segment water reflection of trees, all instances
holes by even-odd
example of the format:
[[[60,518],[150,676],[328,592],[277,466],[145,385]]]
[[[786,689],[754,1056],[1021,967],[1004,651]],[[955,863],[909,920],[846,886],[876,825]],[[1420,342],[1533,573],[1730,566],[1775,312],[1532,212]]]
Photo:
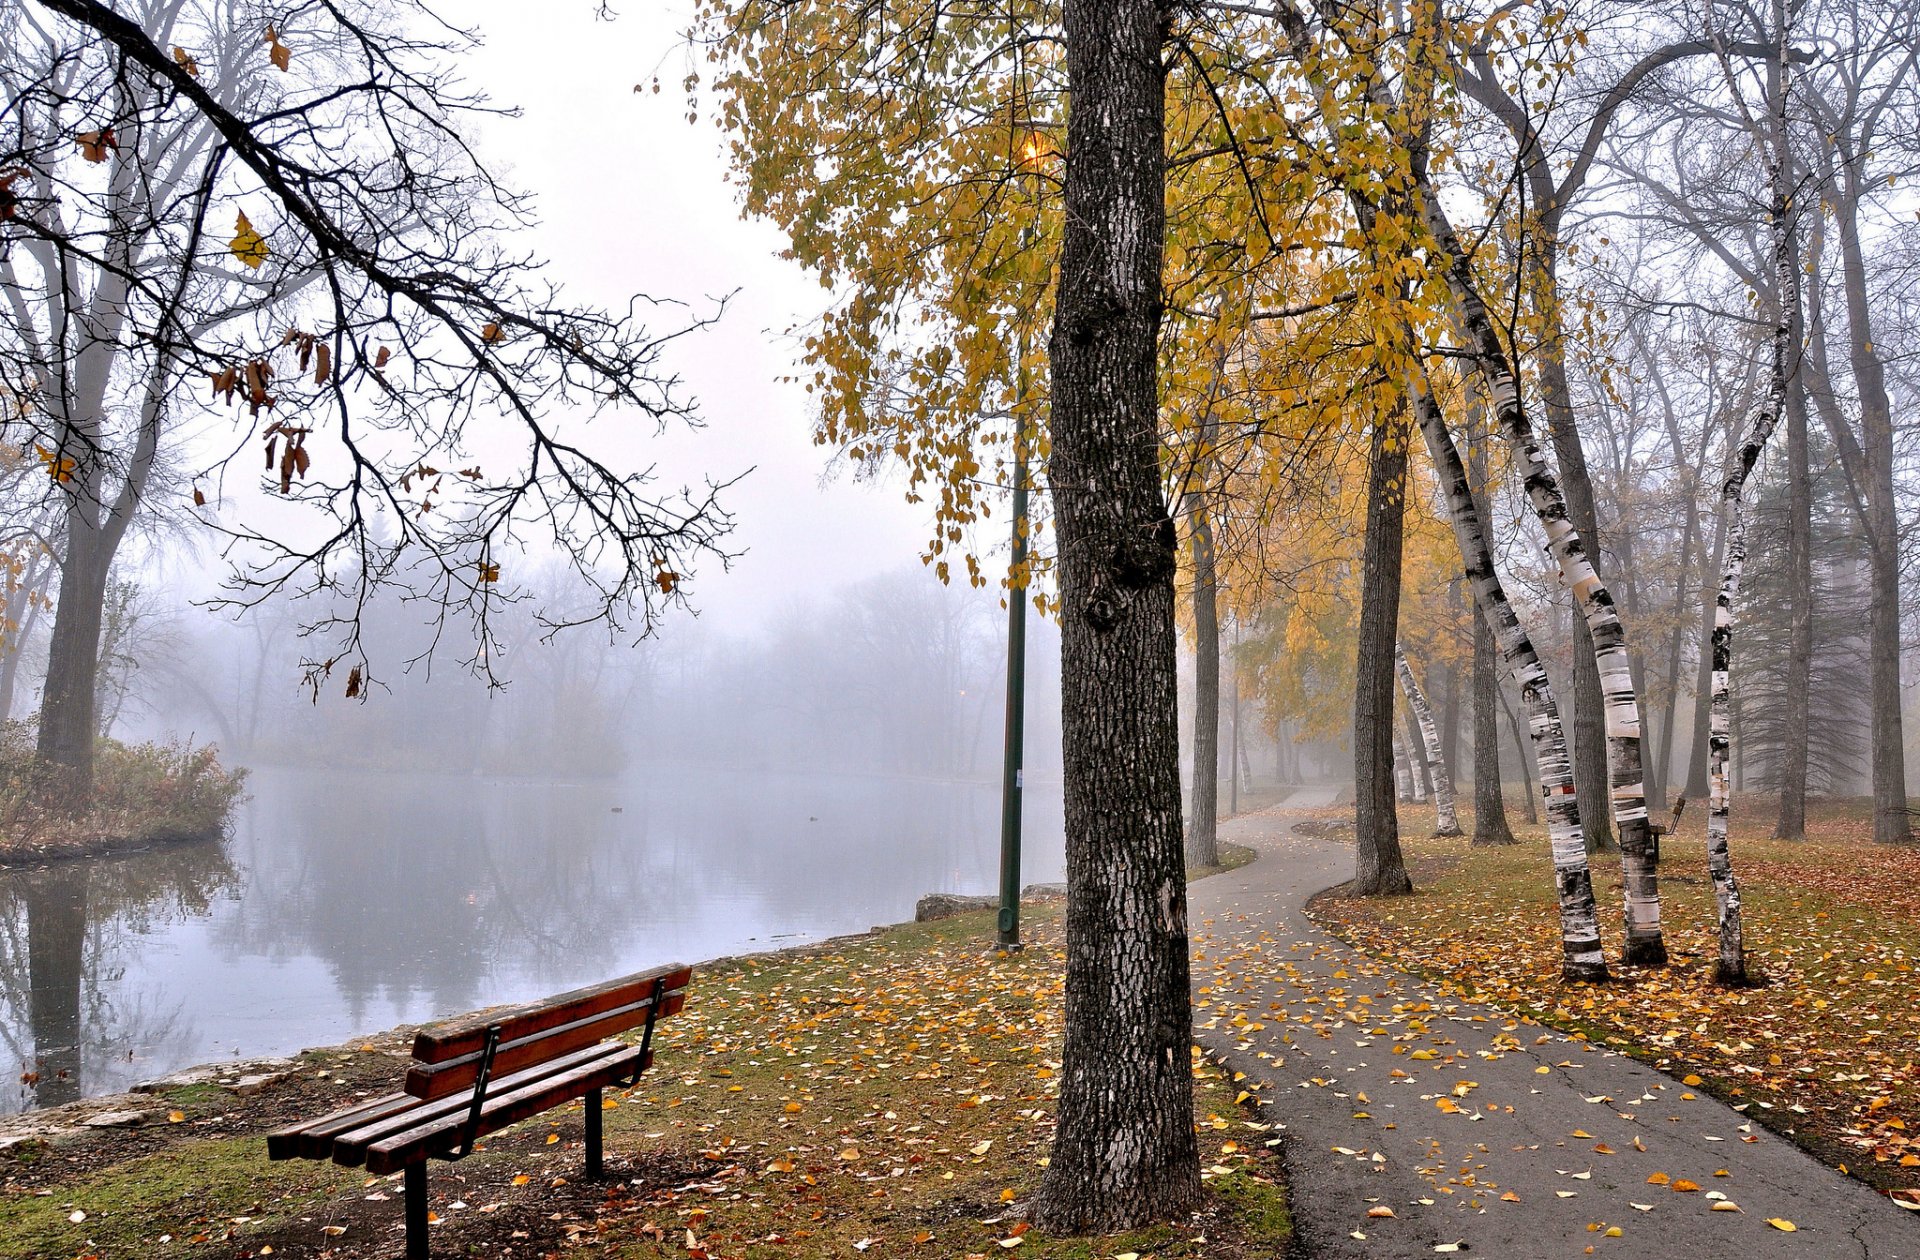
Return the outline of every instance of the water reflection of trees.
[[[726,774],[677,770],[657,778],[569,784],[427,776],[268,774],[256,777],[247,825],[248,896],[218,924],[216,941],[236,966],[314,956],[326,966],[344,1007],[339,1035],[537,994],[678,954],[698,958],[791,934],[842,931],[909,915],[915,896],[930,889],[992,885],[998,801],[977,786],[878,779]],[[1058,821],[1044,807],[1035,845],[1037,878],[1058,873]]]
[[[152,852],[0,873],[0,1044],[17,1067],[14,1086],[0,1097],[0,1110],[59,1104],[82,1096],[90,1082],[112,1074],[109,1066],[145,1056],[165,1060],[191,1040],[193,1030],[182,1021],[180,1001],[151,986],[125,986],[123,976],[153,937],[167,926],[207,915],[213,900],[236,885],[236,873],[219,842],[170,846]]]

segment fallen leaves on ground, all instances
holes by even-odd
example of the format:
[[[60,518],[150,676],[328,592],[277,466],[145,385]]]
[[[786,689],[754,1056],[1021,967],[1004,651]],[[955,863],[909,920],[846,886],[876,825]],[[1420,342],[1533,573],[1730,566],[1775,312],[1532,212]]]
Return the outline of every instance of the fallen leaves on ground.
[[[1618,861],[1597,856],[1592,865],[1616,982],[1606,986],[1567,986],[1560,983],[1558,926],[1545,836],[1528,832],[1519,847],[1473,849],[1462,840],[1410,839],[1405,845],[1421,876],[1415,897],[1376,901],[1330,900],[1319,904],[1321,915],[1364,949],[1400,967],[1433,977],[1452,993],[1537,1018],[1645,1058],[1712,1092],[1826,1159],[1903,1198],[1920,1199],[1920,1005],[1911,1001],[1920,949],[1920,850],[1873,845],[1858,808],[1836,803],[1812,810],[1806,842],[1764,840],[1772,818],[1751,798],[1736,811],[1732,853],[1742,890],[1750,966],[1767,977],[1765,987],[1730,991],[1709,983],[1717,945],[1714,904],[1701,847],[1689,833],[1665,839],[1660,870],[1664,927],[1673,964],[1665,969],[1626,968],[1617,963],[1621,927]],[[1416,837],[1422,829],[1416,815],[1403,822],[1403,834]]]

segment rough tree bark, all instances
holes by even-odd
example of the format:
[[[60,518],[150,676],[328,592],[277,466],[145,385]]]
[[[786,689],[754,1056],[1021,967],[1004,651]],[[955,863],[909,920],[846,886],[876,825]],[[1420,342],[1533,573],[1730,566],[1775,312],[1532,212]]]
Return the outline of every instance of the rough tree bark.
[[[1414,389],[1414,410],[1447,501],[1455,537],[1476,603],[1497,641],[1529,713],[1531,737],[1540,772],[1540,787],[1548,823],[1561,919],[1564,979],[1602,982],[1610,977],[1600,945],[1591,876],[1579,820],[1580,810],[1559,713],[1544,669],[1500,581],[1467,470],[1431,392],[1423,387]]]
[[[1162,492],[1157,376],[1164,224],[1164,7],[1156,0],[1066,0],[1064,25],[1069,111],[1061,257],[1051,345],[1051,485],[1055,503],[1062,624],[1063,741],[1067,867],[1065,1035],[1055,1141],[1031,1214],[1035,1225],[1055,1233],[1109,1232],[1182,1215],[1199,1199],[1201,1187],[1192,1113],[1189,947],[1178,775],[1174,609],[1175,533]]]
[[[1436,836],[1451,837],[1463,834],[1457,819],[1453,784],[1431,708],[1400,645],[1395,645],[1395,661],[1401,684],[1422,739],[1436,808]]]
[[[1408,430],[1403,409],[1377,418],[1371,438],[1368,495],[1362,563],[1361,602],[1356,659],[1354,731],[1356,874],[1347,891],[1358,896],[1400,895],[1413,891],[1400,846],[1395,785],[1398,765],[1395,713],[1394,645],[1397,634],[1400,595]]]
[[[1405,741],[1396,730],[1392,737],[1393,772],[1396,802],[1402,804],[1412,804],[1415,799],[1414,781],[1410,759],[1407,755]]]

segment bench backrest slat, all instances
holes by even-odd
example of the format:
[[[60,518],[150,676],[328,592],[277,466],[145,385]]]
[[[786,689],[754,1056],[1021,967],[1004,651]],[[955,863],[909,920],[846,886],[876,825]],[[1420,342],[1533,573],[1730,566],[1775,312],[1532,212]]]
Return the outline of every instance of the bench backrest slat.
[[[520,1008],[471,1029],[469,1020],[456,1027],[423,1031],[416,1042],[416,1062],[407,1073],[404,1091],[415,1097],[435,1100],[476,1085],[488,1023],[499,1023],[502,1037],[495,1051],[491,1071],[501,1075],[543,1063],[644,1024],[650,1016],[663,1019],[683,1009],[691,968],[675,967],[568,995],[537,1008]],[[653,999],[657,980],[663,991],[656,1012]],[[423,1040],[435,1058],[428,1059],[418,1053]],[[608,1008],[608,1001],[629,1000]],[[553,1021],[572,1015],[565,1023]]]
[[[439,1064],[481,1051],[489,1026],[499,1025],[501,1044],[527,1039],[532,1035],[618,1009],[642,1004],[638,1018],[614,1032],[637,1026],[645,1020],[644,1002],[653,993],[655,980],[661,980],[664,993],[684,989],[691,980],[692,967],[675,963],[505,1010],[447,1021],[424,1028],[416,1035],[412,1057],[420,1063]]]

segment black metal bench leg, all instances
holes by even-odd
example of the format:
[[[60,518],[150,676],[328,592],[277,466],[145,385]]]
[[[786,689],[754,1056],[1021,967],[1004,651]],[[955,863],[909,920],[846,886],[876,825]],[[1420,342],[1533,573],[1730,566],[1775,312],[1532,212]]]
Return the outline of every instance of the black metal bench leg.
[[[602,1175],[603,1106],[602,1090],[595,1088],[585,1095],[585,1120],[586,1172],[588,1177],[596,1178]]]
[[[404,1176],[404,1206],[407,1260],[429,1260],[427,1189],[427,1165],[422,1161],[406,1165]]]

